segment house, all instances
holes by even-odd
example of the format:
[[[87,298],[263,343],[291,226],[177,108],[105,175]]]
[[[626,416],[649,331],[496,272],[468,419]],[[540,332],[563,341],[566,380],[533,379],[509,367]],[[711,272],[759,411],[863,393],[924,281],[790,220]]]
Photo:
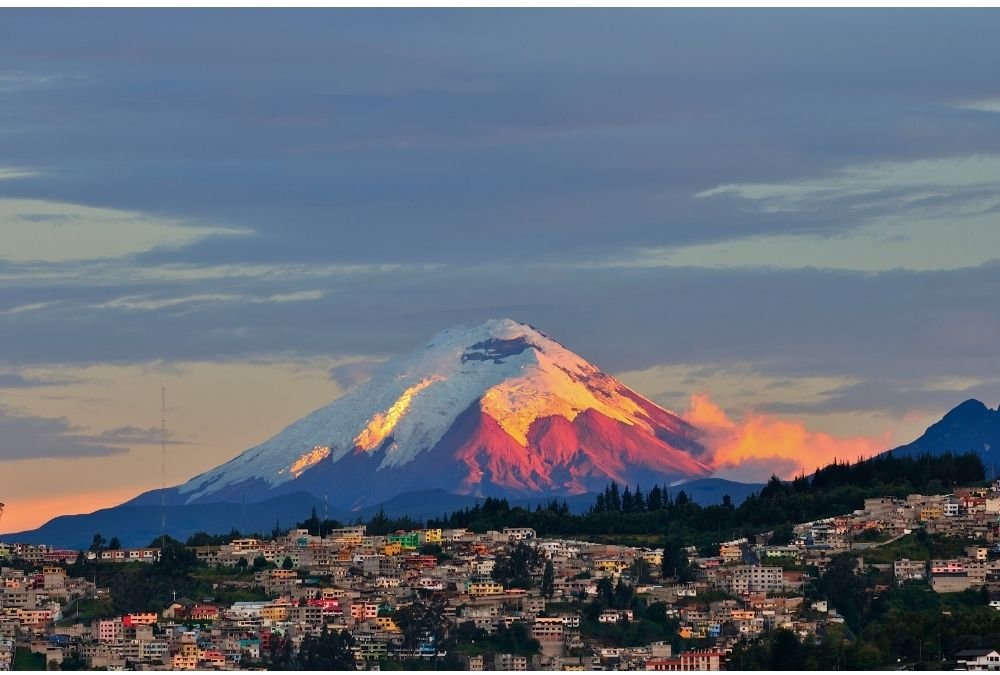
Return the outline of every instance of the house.
[[[1000,652],[993,649],[975,649],[959,651],[955,656],[959,669],[984,671],[987,670],[1000,670]]]

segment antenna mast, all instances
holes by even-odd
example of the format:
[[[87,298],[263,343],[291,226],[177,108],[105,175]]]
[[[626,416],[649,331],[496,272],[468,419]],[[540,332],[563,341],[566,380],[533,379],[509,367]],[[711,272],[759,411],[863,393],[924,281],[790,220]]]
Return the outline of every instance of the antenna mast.
[[[161,546],[160,557],[162,558],[165,546],[166,530],[165,503],[165,463],[166,459],[165,446],[166,435],[165,404],[166,387],[161,387],[161,432],[160,436],[161,444]]]

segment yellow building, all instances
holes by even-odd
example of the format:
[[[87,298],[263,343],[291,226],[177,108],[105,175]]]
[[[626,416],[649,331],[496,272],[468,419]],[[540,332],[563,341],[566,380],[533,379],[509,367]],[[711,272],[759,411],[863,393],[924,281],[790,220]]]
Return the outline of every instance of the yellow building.
[[[343,528],[335,529],[326,534],[326,538],[337,544],[349,546],[358,546],[362,544],[366,531],[365,526],[355,526]]]
[[[427,529],[420,532],[423,543],[430,544],[440,544],[443,540],[443,534],[441,529]]]
[[[741,544],[737,543],[728,543],[720,545],[720,555],[726,562],[742,560],[743,554]]]
[[[933,506],[924,506],[920,511],[919,520],[924,522],[932,520],[940,519],[944,517],[944,509],[940,506],[935,505]]]
[[[402,543],[398,542],[391,542],[384,545],[382,549],[383,554],[387,556],[394,556],[402,554]]]
[[[478,582],[468,584],[467,591],[470,596],[480,596],[501,595],[504,593],[504,589],[503,585],[495,582]]]
[[[287,619],[289,611],[288,606],[282,605],[266,605],[261,608],[261,618],[273,622],[279,622]]]
[[[399,628],[395,623],[392,617],[379,616],[374,619],[374,623],[377,629],[384,630],[390,632],[400,632]]]
[[[609,573],[615,574],[619,574],[628,566],[626,562],[618,559],[604,559],[594,561],[594,567],[598,570]]]
[[[659,568],[662,564],[662,551],[646,551],[641,554],[642,559],[651,566]]]

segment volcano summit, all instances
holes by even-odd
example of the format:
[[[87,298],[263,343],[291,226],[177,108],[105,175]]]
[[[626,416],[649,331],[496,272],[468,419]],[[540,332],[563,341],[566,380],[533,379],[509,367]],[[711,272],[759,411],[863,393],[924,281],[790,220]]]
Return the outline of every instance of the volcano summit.
[[[275,437],[177,488],[170,501],[190,504],[240,500],[257,501],[299,490],[326,497],[331,505],[355,509],[380,502],[402,493],[439,489],[458,494],[521,497],[577,494],[603,489],[608,482],[652,484],[709,475],[696,429],[674,414],[652,403],[531,326],[506,319],[492,320],[473,328],[460,327],[444,330],[414,352],[387,362],[373,379],[326,406],[293,423]]]

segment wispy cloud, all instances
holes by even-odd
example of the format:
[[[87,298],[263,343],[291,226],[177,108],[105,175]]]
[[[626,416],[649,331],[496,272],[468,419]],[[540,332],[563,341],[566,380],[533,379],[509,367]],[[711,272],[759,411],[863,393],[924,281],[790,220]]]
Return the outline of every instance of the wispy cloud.
[[[40,174],[35,171],[4,167],[0,167],[0,181],[5,180],[9,180],[36,177]]]
[[[982,99],[972,100],[953,103],[954,107],[970,110],[993,113],[1000,113],[1000,98],[986,98]]]
[[[953,215],[970,215],[983,213],[1000,206],[1000,156],[967,156],[963,157],[928,159],[902,162],[888,162],[846,167],[817,178],[783,183],[744,183],[726,184],[696,193],[695,198],[728,196],[754,202],[764,212],[815,211],[834,202],[850,200],[849,207],[859,209],[893,209],[946,210]]]
[[[7,408],[0,408],[0,462],[21,459],[48,459],[82,457],[101,457],[125,452],[125,448],[101,442],[83,433],[79,427],[72,424],[65,418],[51,418],[17,414]]]
[[[61,301],[57,300],[47,301],[17,305],[9,309],[4,310],[0,310],[0,315],[9,316],[39,311],[52,306],[60,304]]]
[[[247,236],[250,231],[229,227],[196,225],[169,218],[160,218],[140,212],[87,206],[63,202],[9,198],[0,200],[0,260],[16,262],[41,262],[62,263],[74,261],[119,258],[162,248],[179,248],[209,237]]]
[[[95,305],[93,309],[114,309],[144,311],[152,311],[184,305],[204,305],[228,303],[249,303],[254,304],[308,302],[322,299],[326,293],[322,290],[309,290],[267,295],[256,295],[225,293],[205,294],[171,297],[158,297],[137,295],[121,297]]]
[[[187,445],[191,442],[178,438],[168,430],[165,435],[159,427],[152,427],[123,426],[101,432],[97,434],[84,437],[88,440],[98,443],[113,445],[151,445],[163,442],[170,445]]]
[[[1000,208],[1000,156],[971,156],[954,158],[881,163],[847,167],[816,178],[782,183],[751,183],[725,184],[694,194],[699,200],[727,198],[759,212],[765,218],[801,215],[831,224],[813,232],[741,234],[735,231],[727,238],[710,242],[676,246],[644,247],[607,263],[629,267],[702,267],[813,268],[873,272],[900,269],[928,271],[976,267],[1000,258],[1000,228],[995,227]]]

